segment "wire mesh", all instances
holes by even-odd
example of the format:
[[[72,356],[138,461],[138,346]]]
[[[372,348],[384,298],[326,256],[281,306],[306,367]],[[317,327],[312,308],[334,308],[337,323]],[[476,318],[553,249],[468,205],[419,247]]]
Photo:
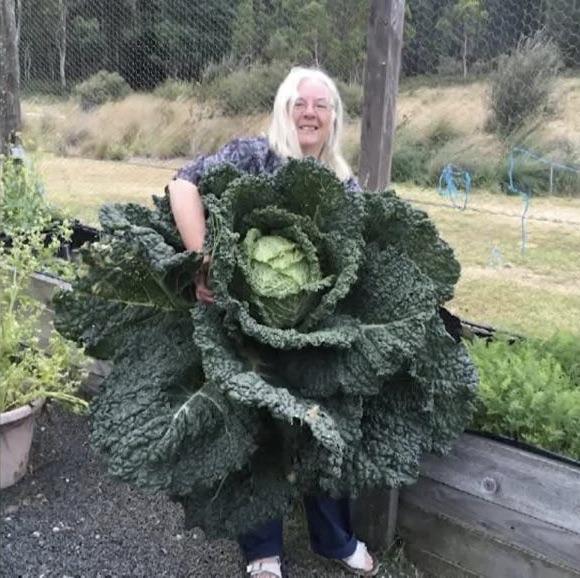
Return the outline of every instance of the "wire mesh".
[[[8,0],[15,3],[22,92],[25,98],[41,94],[61,95],[77,102],[85,113],[109,102],[131,97],[137,112],[126,106],[124,127],[107,136],[110,143],[92,144],[86,120],[67,113],[68,126],[47,121],[40,145],[70,154],[120,159],[135,156],[163,157],[190,156],[202,150],[215,148],[235,132],[262,131],[263,122],[238,122],[234,130],[213,131],[213,136],[195,135],[195,125],[210,118],[265,114],[269,111],[278,84],[293,64],[321,66],[337,80],[350,119],[357,119],[361,113],[369,0],[210,0],[202,2],[163,0],[154,3],[141,0]],[[439,84],[480,80],[490,86],[488,130],[512,132],[522,126],[533,111],[541,113],[556,74],[577,70],[580,65],[580,6],[577,0],[408,0],[406,4],[405,41],[402,58],[403,83],[418,78]],[[520,62],[515,64],[517,76],[506,62],[519,50],[529,70],[526,77]],[[460,158],[442,159],[430,176],[433,185],[446,163],[462,165]],[[175,107],[135,96],[146,94],[171,102],[186,101],[189,106]],[[146,127],[135,128],[139,116],[148,118],[156,137],[145,138]],[[349,160],[356,166],[359,154],[353,138]],[[530,57],[526,39],[544,49]],[[559,160],[563,165],[579,159],[566,152]],[[25,111],[30,125],[39,111]],[[166,126],[160,131],[151,120],[152,115]]]
[[[112,0],[6,0],[15,4],[26,151],[51,152],[41,169],[63,204],[82,198],[93,220],[97,205],[113,200],[144,200],[161,191],[176,169],[198,154],[212,152],[234,137],[265,133],[276,89],[292,65],[322,66],[337,82],[348,114],[343,150],[354,171],[358,167],[367,28],[371,0]],[[429,188],[436,196],[419,196],[411,186],[408,198],[434,212],[445,206],[456,223],[493,222],[522,236],[522,248],[537,248],[539,227],[558,229],[558,240],[569,239],[569,255],[577,253],[574,234],[580,221],[577,204],[537,209],[548,195],[580,198],[580,100],[580,1],[564,0],[407,0],[393,169],[396,185],[403,181]],[[477,241],[492,250],[495,266],[516,259],[487,228]],[[533,194],[479,205],[481,191],[509,193],[511,187],[533,186]],[[76,157],[116,161],[96,167],[78,163]],[[512,163],[510,153],[517,149],[532,151],[535,157],[519,154]],[[91,173],[96,175],[89,185],[83,182]],[[445,198],[437,197],[438,184]]]

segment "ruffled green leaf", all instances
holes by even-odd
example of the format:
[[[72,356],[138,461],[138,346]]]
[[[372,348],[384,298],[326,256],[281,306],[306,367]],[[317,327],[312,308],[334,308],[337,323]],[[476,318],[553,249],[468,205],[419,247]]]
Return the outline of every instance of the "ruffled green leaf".
[[[395,247],[406,254],[422,272],[430,278],[436,288],[440,304],[453,297],[454,287],[460,276],[460,266],[451,248],[440,236],[434,224],[425,212],[398,198],[392,190],[379,193],[365,193],[366,215],[364,236],[367,243],[376,242],[382,247]]]

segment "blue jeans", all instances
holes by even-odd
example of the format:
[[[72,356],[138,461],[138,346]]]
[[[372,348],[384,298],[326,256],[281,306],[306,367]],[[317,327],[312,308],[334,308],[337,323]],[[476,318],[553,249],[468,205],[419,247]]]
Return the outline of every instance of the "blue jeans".
[[[335,499],[327,497],[304,496],[304,503],[309,529],[311,547],[314,552],[326,558],[339,559],[345,558],[353,554],[356,548],[357,541],[353,534],[351,522],[350,503],[349,498]],[[246,534],[240,536],[238,540],[242,550],[248,562],[262,558],[281,555],[283,548],[283,531],[281,518],[262,524]]]

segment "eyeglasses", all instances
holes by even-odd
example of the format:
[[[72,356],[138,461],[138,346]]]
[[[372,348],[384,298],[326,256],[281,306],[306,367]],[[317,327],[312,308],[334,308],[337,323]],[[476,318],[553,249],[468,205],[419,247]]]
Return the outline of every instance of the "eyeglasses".
[[[312,101],[312,106],[315,111],[322,114],[327,113],[332,109],[331,103],[324,99]],[[303,99],[299,98],[294,103],[293,108],[295,112],[300,113],[306,111],[308,107],[308,103]]]

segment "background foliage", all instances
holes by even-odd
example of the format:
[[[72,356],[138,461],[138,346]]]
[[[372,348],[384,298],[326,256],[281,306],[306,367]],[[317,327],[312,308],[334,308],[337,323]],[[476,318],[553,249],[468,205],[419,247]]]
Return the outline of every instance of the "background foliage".
[[[287,61],[321,65],[344,82],[362,82],[369,0],[209,0],[202,2],[188,2],[184,0],[163,0],[153,3],[141,0],[28,0],[18,3],[21,66],[24,87],[30,89],[47,86],[64,90],[103,69],[121,74],[134,89],[152,88],[168,78],[201,81],[206,67],[228,60],[235,65],[260,62]],[[580,7],[575,0],[533,0],[529,2],[494,0],[408,0],[407,5],[405,39],[402,68],[404,76],[456,72],[465,77],[490,71],[497,57],[515,48],[521,39],[542,30],[557,44],[567,67],[578,67],[580,58],[580,35],[577,24],[580,18]]]

